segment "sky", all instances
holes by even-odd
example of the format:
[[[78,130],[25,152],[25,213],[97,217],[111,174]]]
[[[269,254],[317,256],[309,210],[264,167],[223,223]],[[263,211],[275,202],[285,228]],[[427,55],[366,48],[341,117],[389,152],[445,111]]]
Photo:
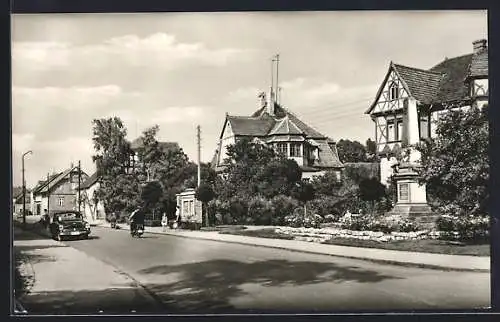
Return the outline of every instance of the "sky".
[[[201,160],[208,163],[214,154],[226,113],[233,115],[251,115],[258,107],[258,93],[269,89],[271,82],[271,60],[274,54],[280,53],[279,84],[282,88],[281,103],[307,123],[334,140],[347,139],[363,142],[374,137],[375,127],[369,116],[364,113],[374,99],[391,61],[404,65],[425,69],[430,68],[444,59],[471,53],[473,40],[487,38],[487,11],[376,11],[345,11],[335,12],[180,13],[12,15],[12,173],[14,186],[22,185],[21,155],[28,150],[34,152],[25,158],[27,188],[31,187],[51,173],[63,171],[80,160],[84,171],[90,175],[96,170],[93,162],[92,119],[118,116],[124,121],[130,141],[139,136],[143,130],[156,124],[160,127],[158,140],[178,142],[191,160],[197,161],[196,126],[201,125]]]

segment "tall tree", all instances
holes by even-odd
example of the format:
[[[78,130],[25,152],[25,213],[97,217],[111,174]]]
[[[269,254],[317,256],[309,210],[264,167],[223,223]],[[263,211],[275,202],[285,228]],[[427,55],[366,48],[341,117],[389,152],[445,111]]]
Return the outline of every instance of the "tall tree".
[[[98,175],[100,179],[100,187],[97,192],[98,197],[103,203],[106,213],[119,212],[130,209],[136,205],[138,192],[138,183],[135,177],[127,174],[127,167],[129,166],[131,150],[130,145],[126,138],[127,131],[119,117],[113,117],[111,118],[95,119],[92,121],[93,127],[93,140],[95,152],[92,158],[96,165]]]
[[[222,199],[227,200],[232,196],[236,196],[246,200],[250,195],[261,194],[270,197],[279,194],[289,194],[289,189],[301,178],[301,171],[296,162],[278,154],[275,150],[265,145],[246,139],[241,139],[236,144],[228,146],[227,158],[225,163],[227,165],[223,173],[225,180],[220,181],[216,190],[218,194]]]
[[[341,162],[351,163],[360,162],[367,162],[367,156],[366,158],[367,152],[366,147],[357,141],[351,141],[346,139],[342,139],[337,142],[337,149],[339,156]]]
[[[437,124],[436,137],[416,146],[421,153],[421,159],[420,180],[427,185],[428,192],[432,195],[441,211],[465,214],[485,214],[489,195],[488,191],[489,171],[489,145],[488,106],[481,109],[474,107],[469,109],[449,110],[441,116]]]

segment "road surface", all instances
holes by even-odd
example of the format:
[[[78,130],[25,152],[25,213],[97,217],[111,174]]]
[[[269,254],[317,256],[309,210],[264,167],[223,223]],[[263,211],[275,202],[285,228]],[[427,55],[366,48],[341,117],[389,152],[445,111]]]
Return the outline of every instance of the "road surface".
[[[377,264],[372,262],[220,242],[146,233],[141,239],[132,238],[127,231],[95,227],[92,231],[94,238],[88,240],[68,241],[63,242],[112,265],[131,276],[153,294],[165,313],[308,313],[339,311],[420,310],[440,310],[485,308],[490,306],[490,274],[486,273],[444,271]]]

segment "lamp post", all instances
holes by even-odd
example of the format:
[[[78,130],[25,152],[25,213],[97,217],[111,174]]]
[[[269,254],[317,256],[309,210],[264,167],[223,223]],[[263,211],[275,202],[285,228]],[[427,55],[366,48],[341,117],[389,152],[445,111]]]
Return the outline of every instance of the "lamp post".
[[[31,154],[33,153],[31,152],[33,151],[29,150],[22,155],[22,181],[23,199],[23,224],[25,227],[26,223],[26,217],[25,200],[26,194],[25,175],[25,168],[24,164],[25,164],[24,160],[26,155]]]

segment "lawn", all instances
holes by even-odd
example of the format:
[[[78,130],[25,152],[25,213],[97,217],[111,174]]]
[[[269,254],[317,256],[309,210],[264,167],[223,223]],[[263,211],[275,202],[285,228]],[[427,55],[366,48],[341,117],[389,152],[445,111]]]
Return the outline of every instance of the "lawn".
[[[383,249],[392,250],[433,253],[455,255],[490,256],[490,246],[489,242],[473,243],[452,242],[443,240],[418,240],[398,241],[382,242],[367,240],[362,240],[350,238],[341,238],[335,237],[324,242],[324,244],[330,244],[334,245]],[[219,232],[223,234],[241,235],[255,237],[279,239],[286,239],[291,240],[294,236],[278,233],[272,228],[268,228],[257,230],[229,230]]]
[[[220,231],[220,234],[225,234],[240,235],[254,237],[268,238],[277,239],[283,239],[292,240],[293,236],[283,234],[275,232],[275,229],[271,228],[264,228],[266,229],[252,230],[224,230]]]

